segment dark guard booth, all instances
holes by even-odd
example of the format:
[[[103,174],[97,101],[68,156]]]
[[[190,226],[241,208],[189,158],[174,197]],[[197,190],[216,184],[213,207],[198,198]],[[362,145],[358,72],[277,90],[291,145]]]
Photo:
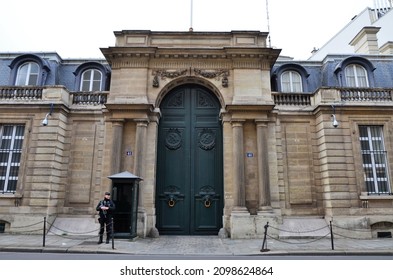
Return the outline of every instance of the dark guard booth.
[[[116,205],[116,209],[113,216],[114,230],[114,238],[133,238],[137,236],[137,219],[138,209],[139,187],[139,182],[143,179],[127,171],[119,173],[107,177],[112,180],[112,199]]]

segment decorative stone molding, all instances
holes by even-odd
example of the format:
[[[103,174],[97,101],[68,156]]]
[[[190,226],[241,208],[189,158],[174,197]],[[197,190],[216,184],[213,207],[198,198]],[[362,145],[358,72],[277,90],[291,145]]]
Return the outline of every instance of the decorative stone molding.
[[[162,80],[166,80],[166,78],[173,79],[182,76],[186,75],[186,74],[188,70],[186,69],[170,71],[166,70],[158,69],[160,70],[153,70],[152,75],[154,76],[153,81],[153,87],[159,87],[159,76]]]
[[[219,80],[221,76],[222,78],[222,86],[224,87],[228,87],[228,81],[229,71],[224,69],[208,71],[209,70],[194,69],[194,72],[196,76],[201,76],[205,78]]]
[[[228,87],[228,82],[229,70],[222,69],[216,70],[204,70],[196,68],[194,70],[195,76],[200,76],[209,79],[213,79],[220,80],[221,78],[223,88],[224,87]],[[188,71],[188,69],[175,70],[171,71],[167,70],[159,69],[157,70],[153,70],[152,73],[153,77],[154,75],[152,86],[155,87],[159,87],[159,80],[161,77],[161,80],[166,80],[167,78],[172,79],[182,76],[186,75]]]

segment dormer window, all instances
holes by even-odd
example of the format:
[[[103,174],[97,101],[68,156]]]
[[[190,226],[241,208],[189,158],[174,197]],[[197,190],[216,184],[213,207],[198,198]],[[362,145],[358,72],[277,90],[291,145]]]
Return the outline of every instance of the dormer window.
[[[13,60],[9,66],[11,68],[10,79],[10,85],[21,86],[41,86],[45,85],[48,76],[50,72],[50,66],[47,60],[45,60],[38,56],[33,54],[25,54],[17,57]]]
[[[284,64],[275,69],[272,75],[272,90],[284,93],[299,93],[308,92],[309,89],[307,80],[310,75],[305,68],[300,65],[292,63]]]
[[[74,73],[75,77],[75,84],[74,91],[89,92],[107,91],[109,87],[110,73],[109,69],[105,66],[99,63],[95,62],[87,62],[82,64],[77,67]]]
[[[29,85],[34,86],[38,85],[38,80],[39,76],[40,68],[38,64],[34,62],[26,62],[19,67],[17,73],[16,81],[15,85],[18,86],[27,86]]]
[[[375,87],[375,80],[373,72],[376,69],[372,63],[368,60],[362,57],[349,57],[345,59],[337,65],[334,71],[338,80],[340,86],[345,87]]]
[[[302,92],[302,80],[301,76],[298,72],[290,70],[291,71],[286,71],[281,74],[281,91],[284,92]]]
[[[345,73],[346,85],[349,87],[369,87],[369,85],[367,73],[366,69],[362,66],[357,64],[349,64],[349,65],[345,67]]]
[[[98,70],[94,69],[91,69],[84,71],[81,77],[80,90],[81,91],[101,91],[102,87],[102,73]]]

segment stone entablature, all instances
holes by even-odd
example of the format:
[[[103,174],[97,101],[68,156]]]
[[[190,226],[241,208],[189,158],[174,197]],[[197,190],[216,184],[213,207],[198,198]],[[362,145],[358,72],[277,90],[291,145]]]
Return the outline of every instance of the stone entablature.
[[[112,69],[112,76],[111,93],[107,102],[116,104],[125,103],[131,104],[142,103],[156,104],[162,94],[166,92],[166,87],[174,84],[178,85],[182,83],[203,83],[218,93],[218,98],[224,101],[223,105],[228,104],[273,104],[270,92],[270,70],[281,50],[266,47],[266,33],[254,31],[210,32],[159,32],[126,30],[126,31],[115,32],[117,42],[115,47],[101,49]]]
[[[197,47],[201,48],[224,47],[236,47],[240,46],[245,47],[266,47],[267,32],[251,31],[212,32],[154,32],[147,30],[123,30],[121,31],[115,31],[114,33],[116,37],[116,47],[133,46],[157,46],[174,48],[181,47],[186,47],[190,48]]]
[[[240,68],[247,69],[251,68],[268,70],[274,63],[278,56],[280,50],[276,49],[268,48],[266,44],[267,33],[254,31],[210,32],[162,32],[140,31],[125,30],[123,31],[115,32],[116,38],[116,46],[108,48],[101,49],[113,69],[120,68],[142,68],[146,67],[151,68],[191,68],[227,69]]]

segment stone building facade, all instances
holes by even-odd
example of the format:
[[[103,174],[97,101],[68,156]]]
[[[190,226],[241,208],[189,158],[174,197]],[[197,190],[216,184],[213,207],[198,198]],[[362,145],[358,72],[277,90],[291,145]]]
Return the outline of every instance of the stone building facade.
[[[106,60],[64,60],[52,53],[20,54],[0,54],[0,153],[0,222],[4,232],[20,232],[27,224],[39,231],[44,216],[52,226],[61,226],[87,232],[97,226],[95,207],[105,190],[115,192],[114,198],[119,205],[128,202],[127,193],[116,193],[109,176],[126,170],[141,177],[138,206],[138,235],[142,237],[169,234],[193,235],[212,234],[234,238],[260,238],[269,223],[269,234],[280,237],[324,235],[329,222],[333,222],[339,232],[364,237],[374,237],[391,234],[393,229],[393,199],[391,185],[393,157],[392,120],[393,100],[393,55],[331,55],[320,61],[296,61],[280,57],[280,50],[266,46],[267,33],[254,31],[210,32],[159,32],[123,30],[116,33],[115,47],[101,48]],[[42,121],[46,116],[49,124],[43,126]]]

